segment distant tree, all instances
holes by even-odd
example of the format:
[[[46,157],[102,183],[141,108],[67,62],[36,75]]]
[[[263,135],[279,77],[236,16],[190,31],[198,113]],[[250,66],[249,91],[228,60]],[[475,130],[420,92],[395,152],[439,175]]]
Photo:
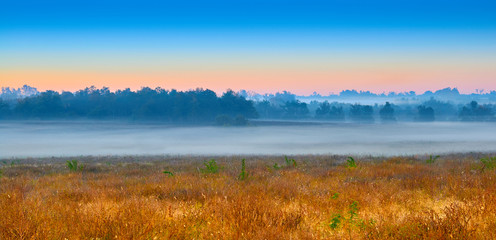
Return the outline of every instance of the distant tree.
[[[0,119],[2,119],[6,118],[10,116],[10,105],[1,98],[0,99]]]
[[[24,98],[20,99],[15,107],[14,111],[19,115],[24,118],[32,118],[47,119],[59,117],[63,117],[62,116],[64,112],[64,107],[62,103],[60,95],[58,92],[50,91],[46,91],[38,95]]]
[[[389,102],[385,102],[387,103],[381,108],[379,112],[380,116],[382,122],[396,122],[396,118],[394,114],[394,110],[392,106]]]
[[[283,91],[282,93],[277,92],[269,101],[274,105],[283,105],[287,102],[291,102],[296,101],[296,95],[291,93],[287,91]]]
[[[434,121],[435,119],[434,109],[431,107],[427,107],[423,105],[421,105],[417,107],[418,113],[416,120],[425,122]]]
[[[309,111],[306,103],[302,102],[295,100],[297,101],[286,102],[283,108],[285,114],[285,118],[293,119],[306,118],[309,113]]]
[[[343,107],[339,106],[340,107],[332,106],[329,113],[329,119],[335,121],[343,121],[345,120],[345,116],[344,112]]]
[[[255,104],[255,108],[261,118],[280,118],[282,115],[282,110],[280,107],[272,105],[268,100],[262,100],[264,101],[256,102]]]
[[[426,101],[421,104],[425,106],[426,107],[431,107],[434,111],[436,114],[436,119],[440,120],[438,119],[450,120],[457,115],[457,110],[455,106],[451,103],[437,100],[435,98],[431,97],[429,101]]]
[[[468,104],[462,108],[459,114],[460,119],[463,121],[489,121],[494,120],[494,114],[489,106],[479,105],[476,101],[472,101],[472,102]]]
[[[328,117],[331,110],[331,107],[327,100],[324,102],[320,103],[319,108],[316,110],[315,117],[319,119],[324,119]]]
[[[352,121],[359,122],[372,122],[374,121],[373,116],[373,110],[372,106],[366,105],[355,104],[351,106],[350,111],[350,117]]]
[[[319,119],[324,119],[336,121],[343,121],[344,119],[344,112],[342,107],[331,106],[327,101],[320,103],[318,110],[317,108],[315,117]]]
[[[221,103],[220,102],[221,111],[225,114],[232,116],[236,116],[237,114],[241,114],[249,118],[255,118],[259,116],[255,109],[252,101],[247,101],[244,97],[240,96],[232,90],[229,90],[224,93],[220,99]]]

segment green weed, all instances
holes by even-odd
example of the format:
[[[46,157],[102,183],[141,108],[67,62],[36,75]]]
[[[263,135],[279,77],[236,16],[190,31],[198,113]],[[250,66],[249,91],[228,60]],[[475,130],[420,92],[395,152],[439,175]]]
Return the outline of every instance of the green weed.
[[[358,213],[359,209],[359,205],[358,201],[354,201],[348,206],[348,210],[345,214],[337,213],[333,214],[329,224],[329,227],[333,230],[343,227],[348,233],[350,240],[353,229],[357,229],[362,230],[370,227],[375,224],[375,220],[370,220],[367,222],[359,217]],[[337,199],[340,194],[336,193],[330,198]]]
[[[357,166],[356,162],[354,158],[350,156],[350,157],[347,158],[346,163],[346,167],[351,169],[352,168],[356,168]]]
[[[248,173],[246,171],[246,166],[245,159],[242,159],[241,172],[238,178],[240,180],[244,180],[248,177]]]
[[[219,172],[220,168],[216,162],[216,160],[214,159],[209,160],[211,161],[204,161],[204,164],[205,168],[200,169],[200,172],[207,174],[214,174]]]
[[[481,158],[480,161],[482,165],[482,170],[491,170],[496,168],[496,156],[494,157]]]
[[[430,154],[429,159],[426,160],[427,165],[428,164],[432,164],[436,162],[435,161],[441,156],[437,155],[435,156],[431,155]]]
[[[170,177],[173,177],[175,175],[170,171],[163,171],[163,173]]]
[[[283,158],[285,158],[286,166],[289,167],[297,167],[297,164],[294,158],[293,160],[291,157],[291,159],[286,156]]]
[[[331,199],[337,199],[339,197],[339,193],[338,192],[334,193],[331,197]]]
[[[84,167],[83,165],[79,165],[78,167],[78,161],[76,160],[69,161],[68,159],[67,164],[68,169],[72,172],[81,171],[82,171]]]

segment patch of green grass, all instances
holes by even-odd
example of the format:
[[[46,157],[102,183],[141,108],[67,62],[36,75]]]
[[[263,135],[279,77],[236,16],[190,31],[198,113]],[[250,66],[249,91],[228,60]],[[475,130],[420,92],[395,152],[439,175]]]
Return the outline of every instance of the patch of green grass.
[[[67,166],[69,170],[69,171],[73,172],[82,171],[84,167],[81,163],[81,165],[78,165],[78,161],[76,160],[70,160],[72,161],[67,160]]]
[[[353,229],[363,230],[374,225],[376,221],[370,220],[367,222],[363,219],[359,217],[358,213],[359,209],[359,205],[358,201],[353,201],[348,207],[346,214],[338,213],[333,214],[329,224],[329,226],[332,230],[336,230],[342,226],[348,233],[350,239],[352,239],[352,234]],[[337,197],[332,199],[336,199],[339,197],[335,196]]]
[[[441,156],[437,155],[435,156],[431,155],[430,154],[429,159],[426,160],[427,165],[428,164],[432,164],[436,162],[436,160]]]
[[[356,168],[357,166],[357,164],[354,158],[350,156],[350,157],[347,158],[346,163],[346,167],[352,169],[352,168]]]
[[[291,158],[291,159],[286,156],[283,158],[285,158],[286,166],[289,167],[297,167],[297,163],[296,163],[295,159]]]
[[[246,170],[246,166],[245,159],[242,159],[241,170],[241,172],[238,178],[240,180],[245,180],[248,176],[248,174]]]
[[[163,171],[163,173],[170,177],[173,177],[175,175],[170,171]]]
[[[339,197],[339,193],[337,192],[335,192],[331,197],[331,199],[337,199]]]
[[[204,161],[204,163],[203,163],[205,167],[201,169],[200,168],[200,172],[207,174],[214,174],[219,172],[220,168],[215,159],[211,159],[210,161]]]
[[[496,168],[496,155],[495,157],[491,157],[481,158],[480,161],[482,165],[482,170],[491,170]]]

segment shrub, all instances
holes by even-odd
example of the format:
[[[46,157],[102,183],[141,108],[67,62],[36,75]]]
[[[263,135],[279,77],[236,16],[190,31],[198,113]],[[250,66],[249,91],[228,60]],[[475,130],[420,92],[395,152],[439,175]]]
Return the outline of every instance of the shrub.
[[[337,228],[342,227],[346,229],[348,233],[350,240],[351,238],[351,233],[354,228],[358,228],[360,230],[366,229],[366,228],[370,227],[376,223],[372,220],[367,222],[359,217],[358,213],[359,209],[359,205],[358,201],[353,201],[348,207],[347,214],[342,214],[338,213],[334,214],[330,221],[329,226],[332,230],[336,230]]]
[[[248,177],[248,173],[246,172],[246,168],[245,159],[242,159],[241,172],[238,178],[240,180],[244,180]]]
[[[204,161],[204,165],[206,167],[199,170],[203,173],[210,174],[218,173],[220,168],[219,167],[217,164],[215,159],[211,159],[210,161]]]
[[[352,168],[356,168],[357,166],[356,162],[354,158],[350,156],[350,157],[347,158],[346,163],[346,167],[351,169]]]
[[[429,159],[426,160],[426,163],[429,164],[435,163],[435,161],[441,156],[437,155],[435,156],[431,155],[430,154]]]
[[[69,161],[68,159],[67,164],[67,166],[71,172],[82,171],[84,166],[83,165],[79,165],[78,167],[78,161],[76,160]]]
[[[170,177],[174,176],[174,174],[170,171],[163,171],[163,173]]]
[[[297,167],[297,163],[296,163],[295,159],[291,159],[293,158],[289,159],[286,155],[285,157],[285,160],[287,168],[288,167]]]
[[[488,169],[489,170],[495,169],[496,167],[496,157],[489,157],[485,158],[481,158],[480,161],[482,164],[482,170]]]

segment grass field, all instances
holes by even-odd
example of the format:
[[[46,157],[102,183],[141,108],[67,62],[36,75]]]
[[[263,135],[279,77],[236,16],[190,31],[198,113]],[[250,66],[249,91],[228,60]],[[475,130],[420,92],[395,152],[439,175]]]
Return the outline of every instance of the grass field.
[[[381,158],[355,157],[355,162],[345,156],[292,156],[288,158],[271,156],[191,157],[95,157],[32,159],[18,161],[6,160],[2,163],[0,183],[0,239],[273,239],[496,239],[496,176],[494,159],[479,160],[490,154],[446,154],[437,159],[426,156]],[[72,171],[67,165],[67,160],[77,160],[71,163]],[[246,158],[246,166],[242,167],[242,158]]]

